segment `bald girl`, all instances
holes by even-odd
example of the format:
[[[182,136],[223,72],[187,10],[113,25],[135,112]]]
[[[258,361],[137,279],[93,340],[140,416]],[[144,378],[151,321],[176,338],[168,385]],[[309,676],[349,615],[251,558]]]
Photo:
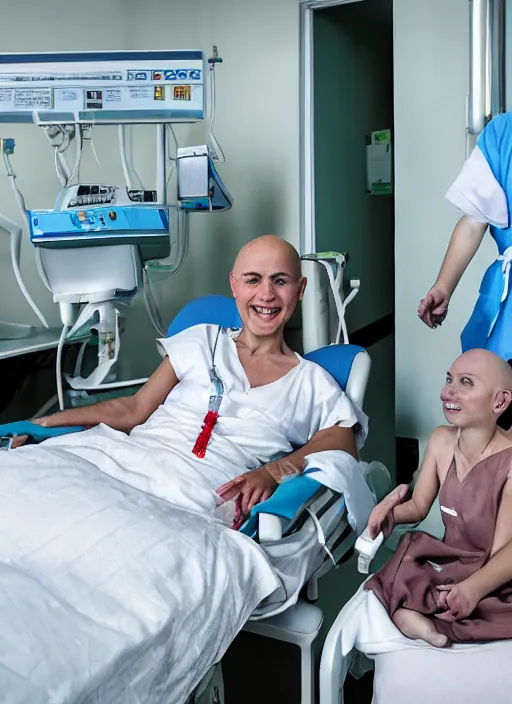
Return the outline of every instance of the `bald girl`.
[[[399,629],[409,638],[423,640],[437,647],[445,647],[454,642],[484,641],[512,637],[512,484],[510,477],[512,462],[512,438],[497,426],[497,421],[512,402],[512,369],[504,360],[488,350],[474,349],[462,354],[449,369],[441,396],[444,415],[450,425],[437,428],[430,438],[412,498],[405,502],[408,486],[398,486],[371,514],[368,527],[373,538],[381,531],[387,536],[396,524],[417,524],[426,517],[438,494],[446,533],[442,542],[422,532],[405,534],[390,562],[367,582],[366,588],[374,591]]]

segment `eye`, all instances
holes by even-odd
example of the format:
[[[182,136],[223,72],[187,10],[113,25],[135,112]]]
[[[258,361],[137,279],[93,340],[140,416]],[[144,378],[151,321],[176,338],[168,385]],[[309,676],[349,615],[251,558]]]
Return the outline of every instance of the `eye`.
[[[252,285],[258,283],[258,279],[255,277],[251,277],[253,278],[246,279],[246,283]]]
[[[461,379],[461,383],[466,386],[473,386],[473,384],[472,380],[468,377],[462,377]]]
[[[281,286],[286,285],[287,282],[285,278],[280,277],[276,279],[275,282],[278,286]]]
[[[446,379],[446,384],[450,384],[452,382],[452,378],[449,376],[447,376]]]

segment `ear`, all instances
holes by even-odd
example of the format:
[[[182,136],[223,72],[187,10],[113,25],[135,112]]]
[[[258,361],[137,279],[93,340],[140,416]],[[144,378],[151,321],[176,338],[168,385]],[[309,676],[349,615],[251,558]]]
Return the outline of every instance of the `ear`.
[[[299,291],[299,301],[302,301],[306,287],[307,283],[307,279],[306,277],[302,277],[301,279]]]
[[[230,285],[233,297],[236,299],[237,297],[237,282],[233,272],[232,270],[230,273]]]
[[[509,407],[512,402],[512,390],[502,390],[497,393],[495,400],[494,407],[496,413],[501,414]]]

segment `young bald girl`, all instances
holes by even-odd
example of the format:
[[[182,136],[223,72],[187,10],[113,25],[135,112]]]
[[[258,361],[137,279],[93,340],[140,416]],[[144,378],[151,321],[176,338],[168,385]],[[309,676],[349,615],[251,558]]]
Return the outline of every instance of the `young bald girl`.
[[[445,647],[454,642],[485,641],[512,638],[512,482],[510,478],[512,463],[512,438],[497,427],[497,420],[512,402],[512,369],[504,360],[489,351],[479,349],[467,352],[457,359],[450,370],[441,397],[445,416],[451,427],[441,425],[431,435],[418,479],[411,500],[405,501],[408,487],[402,484],[374,509],[367,527],[374,538],[381,530],[386,537],[397,524],[417,523],[425,519],[438,493],[445,531],[444,540],[438,540],[423,532],[404,534],[393,558],[365,584],[366,589],[373,590],[400,631],[410,639],[421,639],[436,647]]]

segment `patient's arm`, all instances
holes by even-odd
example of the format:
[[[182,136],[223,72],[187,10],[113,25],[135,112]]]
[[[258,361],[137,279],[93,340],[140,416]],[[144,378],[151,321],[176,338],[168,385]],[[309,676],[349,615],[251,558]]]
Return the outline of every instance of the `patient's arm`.
[[[382,529],[385,533],[386,538],[396,524],[419,523],[427,516],[439,491],[438,458],[442,457],[450,447],[451,431],[443,426],[433,432],[429,440],[420,471],[411,499],[402,503],[406,494],[405,485],[400,485],[372,510],[367,527],[371,537],[375,538]]]
[[[358,459],[358,454],[353,429],[336,425],[316,432],[309,441],[300,448],[284,457],[262,466],[271,474],[278,483],[284,477],[294,473],[298,473],[302,471],[305,465],[305,457],[311,454],[323,451],[332,450],[336,450],[345,451],[356,459]]]
[[[309,441],[299,449],[280,459],[266,464],[254,470],[250,471],[219,487],[217,492],[226,502],[241,494],[240,504],[243,514],[248,514],[255,505],[269,498],[273,493],[282,479],[287,476],[301,473],[305,465],[305,457],[310,454],[328,450],[339,450],[347,452],[358,460],[357,451],[353,429],[334,426],[315,433]]]
[[[136,426],[146,421],[150,416],[163,402],[169,393],[178,382],[175,372],[167,356],[148,380],[134,396],[105,401],[88,407],[65,410],[46,417],[32,421],[45,427],[74,426],[83,426],[90,427],[102,423],[120,431],[129,432]]]

